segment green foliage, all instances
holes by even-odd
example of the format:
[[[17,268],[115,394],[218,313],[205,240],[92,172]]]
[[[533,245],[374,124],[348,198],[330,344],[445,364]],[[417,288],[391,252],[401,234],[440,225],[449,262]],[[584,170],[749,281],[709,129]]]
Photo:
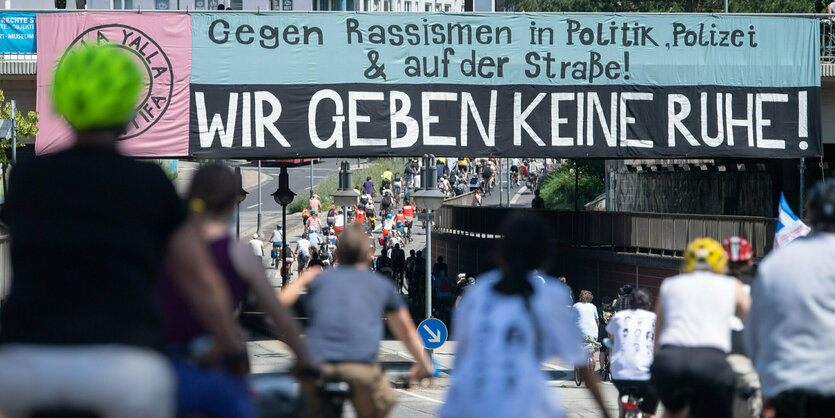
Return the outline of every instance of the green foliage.
[[[20,110],[15,110],[15,129],[18,139],[17,148],[25,146],[19,140],[38,134],[38,127],[39,113],[30,111],[24,116]],[[0,176],[3,180],[0,189],[5,190],[5,174],[10,162],[10,154],[8,151],[13,147],[13,142],[11,138],[0,138]],[[0,90],[0,119],[11,119],[11,102],[5,102],[5,97],[2,90]]]
[[[579,167],[579,182],[577,190],[577,197],[575,197],[575,172],[578,160],[567,160],[560,168],[546,175],[539,188],[541,196],[545,201],[546,208],[554,209],[573,210],[575,206],[574,201],[578,200],[578,207],[582,209],[583,205],[593,200],[605,191],[604,174],[604,160],[581,160]]]
[[[506,0],[505,5],[507,10],[531,12],[655,12],[664,13],[683,12],[718,13],[724,10],[724,0]],[[736,13],[812,13],[816,11],[825,11],[826,5],[821,5],[821,0],[729,0],[729,12]]]
[[[360,169],[352,168],[352,179],[354,187],[361,188],[367,177],[371,177],[377,189],[381,181],[381,175],[388,167],[394,172],[402,172],[407,160],[403,158],[395,158],[393,159],[381,159],[370,161],[367,167]],[[333,203],[331,195],[338,189],[338,173],[334,173],[319,183],[314,189],[314,193],[318,194],[323,208],[328,207]],[[291,213],[300,212],[307,206],[309,198],[309,192],[305,192],[297,195],[293,201],[286,209]]]

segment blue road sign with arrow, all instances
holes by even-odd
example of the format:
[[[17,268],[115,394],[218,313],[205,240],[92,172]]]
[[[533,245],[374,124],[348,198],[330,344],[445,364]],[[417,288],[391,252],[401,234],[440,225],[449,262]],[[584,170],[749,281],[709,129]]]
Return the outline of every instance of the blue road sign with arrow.
[[[442,346],[448,338],[448,330],[443,322],[435,318],[428,318],[420,323],[418,327],[418,331],[424,345],[428,349],[436,349]]]

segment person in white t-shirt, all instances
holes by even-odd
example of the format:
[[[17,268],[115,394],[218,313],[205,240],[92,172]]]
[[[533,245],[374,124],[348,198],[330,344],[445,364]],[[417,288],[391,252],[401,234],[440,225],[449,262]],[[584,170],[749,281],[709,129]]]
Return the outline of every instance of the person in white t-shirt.
[[[259,257],[259,258],[264,256],[263,242],[259,240],[259,236],[257,233],[252,235],[252,239],[249,242],[250,247],[255,255]]]
[[[582,350],[580,334],[571,319],[567,288],[555,280],[538,281],[533,271],[541,266],[548,257],[547,252],[540,251],[541,243],[549,241],[543,219],[539,214],[511,215],[503,227],[503,237],[498,246],[498,264],[502,268],[481,275],[462,297],[453,319],[455,339],[458,343],[454,371],[446,400],[439,411],[440,417],[523,417],[528,418],[565,417],[557,391],[550,388],[540,363],[557,354],[568,365],[577,365],[603,416],[609,417],[603,404],[597,377],[586,365],[587,354]]]
[[[307,267],[311,259],[311,241],[303,237],[297,241],[296,253],[297,265],[297,269],[299,276]]]
[[[579,329],[584,339],[587,343],[597,341],[597,337],[599,332],[599,320],[597,308],[591,303],[593,296],[591,292],[587,290],[582,290],[579,295],[579,301],[572,306],[572,310],[577,328]],[[597,367],[597,360],[595,357],[594,364],[595,371]]]
[[[277,249],[282,246],[282,242],[281,225],[277,223],[275,230],[272,232],[271,241],[273,245],[273,249]]]
[[[631,392],[638,398],[643,398],[641,409],[645,417],[654,418],[657,408],[658,400],[649,384],[650,376],[650,370],[653,360],[655,337],[656,314],[650,310],[651,306],[651,294],[645,289],[639,288],[632,291],[629,295],[631,309],[620,310],[613,316],[606,328],[610,340],[614,343],[610,363],[613,383],[619,392],[619,397]]]
[[[750,305],[750,297],[739,280],[726,275],[728,258],[720,243],[710,238],[699,238],[690,243],[684,253],[683,273],[666,279],[661,284],[656,311],[656,351],[651,368],[651,384],[665,408],[665,415],[671,417],[689,417],[731,418],[735,393],[735,376],[726,359],[731,347],[731,322],[734,315],[744,321]]]

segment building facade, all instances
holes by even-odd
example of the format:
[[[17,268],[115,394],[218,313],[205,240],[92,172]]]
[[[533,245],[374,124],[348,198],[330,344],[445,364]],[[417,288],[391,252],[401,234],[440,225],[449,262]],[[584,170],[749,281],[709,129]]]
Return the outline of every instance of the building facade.
[[[448,13],[464,11],[464,0],[267,0],[57,0],[0,0],[0,10],[53,10],[57,9],[76,10],[178,10],[186,11],[203,10],[217,10],[220,5],[233,10],[252,11],[266,10],[283,11],[349,11],[372,12],[437,12]]]

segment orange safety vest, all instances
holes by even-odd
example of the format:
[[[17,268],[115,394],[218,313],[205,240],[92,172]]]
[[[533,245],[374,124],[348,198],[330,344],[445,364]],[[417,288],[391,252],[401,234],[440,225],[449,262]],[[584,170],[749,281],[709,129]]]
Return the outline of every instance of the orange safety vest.
[[[402,223],[403,222],[405,222],[405,217],[403,213],[399,213],[395,215],[395,220]]]
[[[359,224],[364,224],[366,214],[364,210],[357,210],[356,213],[356,217],[355,215],[356,222],[361,223]]]
[[[406,217],[413,217],[415,208],[412,204],[408,204],[410,205],[405,205],[403,208],[403,215]]]

